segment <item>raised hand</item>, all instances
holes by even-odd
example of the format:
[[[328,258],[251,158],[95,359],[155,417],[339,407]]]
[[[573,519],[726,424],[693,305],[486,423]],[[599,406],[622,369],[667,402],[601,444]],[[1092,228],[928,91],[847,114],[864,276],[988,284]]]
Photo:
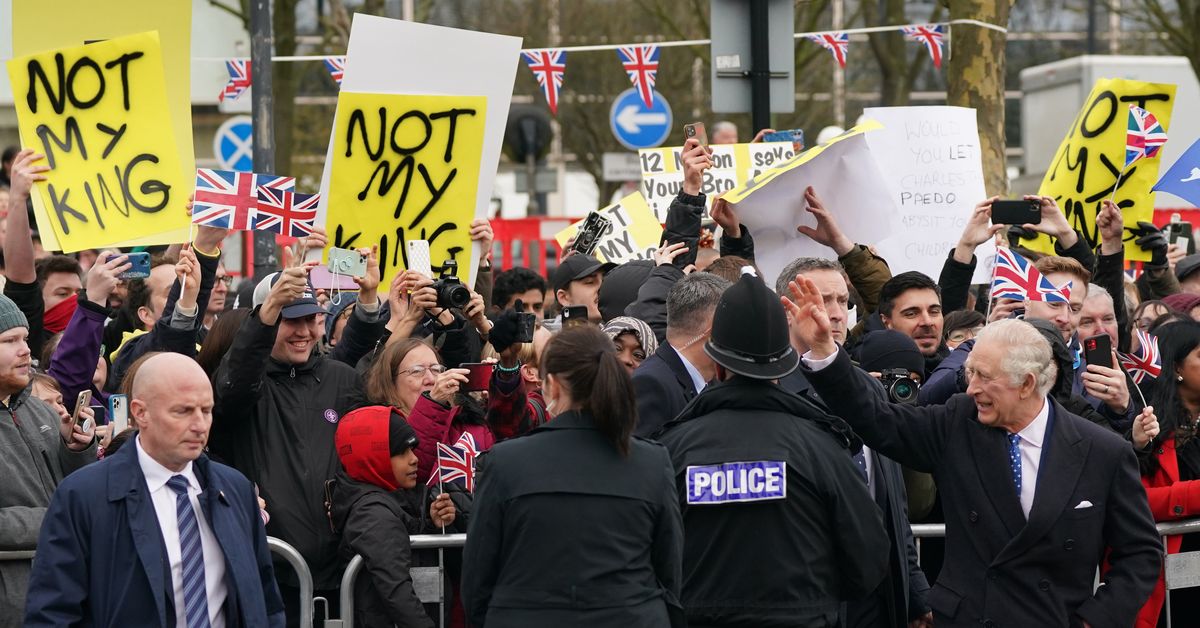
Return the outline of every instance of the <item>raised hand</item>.
[[[129,270],[132,266],[128,261],[128,255],[113,255],[105,260],[98,260],[88,271],[85,295],[88,300],[101,306],[106,306],[109,297],[121,281],[119,275]]]
[[[657,266],[673,263],[675,259],[689,250],[686,246],[684,242],[677,242],[658,248],[654,253],[654,259]]]
[[[970,264],[976,248],[991,239],[998,233],[1006,229],[1006,225],[1001,224],[991,225],[991,208],[994,201],[999,200],[998,195],[977,203],[965,227],[955,248],[954,259],[963,264]]]
[[[1144,449],[1159,433],[1160,427],[1152,406],[1146,406],[1142,411],[1134,420],[1132,428],[1132,439],[1135,449]]]
[[[1065,216],[1053,198],[1045,196],[1028,195],[1022,198],[1028,201],[1039,201],[1041,210],[1041,222],[1037,224],[1028,223],[1021,226],[1025,229],[1053,236],[1063,248],[1071,248],[1078,240],[1078,235],[1067,221]]]
[[[792,297],[784,296],[780,298],[787,314],[792,332],[804,345],[810,347],[813,359],[822,359],[836,352],[837,347],[832,334],[832,325],[822,296],[812,280],[798,274],[794,281],[789,282],[789,291]]]
[[[1120,252],[1123,246],[1122,240],[1124,233],[1123,215],[1118,207],[1110,200],[1103,200],[1103,206],[1096,219],[1096,224],[1101,237],[1101,255],[1111,255]]]
[[[812,186],[808,186],[805,191],[806,211],[813,215],[817,223],[817,227],[798,226],[797,231],[818,243],[833,249],[836,255],[840,257],[845,255],[853,249],[854,243],[845,236],[833,215],[824,205]]]
[[[684,174],[683,192],[692,196],[698,196],[701,192],[704,171],[712,167],[711,154],[711,149],[700,144],[699,140],[693,137],[686,140],[680,157]]]

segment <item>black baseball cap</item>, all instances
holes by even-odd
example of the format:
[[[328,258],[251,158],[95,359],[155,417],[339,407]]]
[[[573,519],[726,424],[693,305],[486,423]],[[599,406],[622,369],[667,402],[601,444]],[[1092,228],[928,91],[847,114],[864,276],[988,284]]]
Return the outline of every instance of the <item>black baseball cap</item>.
[[[1183,258],[1176,266],[1175,273],[1178,280],[1183,280],[1189,275],[1200,269],[1200,254],[1193,254]]]
[[[553,274],[551,283],[554,290],[565,289],[570,282],[584,278],[598,271],[604,274],[617,265],[612,263],[602,263],[592,255],[581,254],[577,253],[561,260]]]

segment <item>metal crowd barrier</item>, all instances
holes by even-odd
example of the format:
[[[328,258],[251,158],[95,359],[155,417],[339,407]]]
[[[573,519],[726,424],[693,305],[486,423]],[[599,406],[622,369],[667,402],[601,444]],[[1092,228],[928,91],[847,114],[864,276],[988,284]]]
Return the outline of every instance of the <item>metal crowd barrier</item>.
[[[410,535],[410,545],[412,550],[439,549],[438,565],[434,567],[410,567],[410,573],[416,595],[423,604],[437,603],[439,607],[439,627],[445,628],[445,594],[443,586],[445,565],[442,550],[448,548],[462,548],[465,544],[467,534],[455,533],[456,534]],[[347,566],[340,585],[340,620],[327,620],[323,628],[354,628],[354,590],[356,580],[363,566],[364,561],[361,555],[356,555]]]

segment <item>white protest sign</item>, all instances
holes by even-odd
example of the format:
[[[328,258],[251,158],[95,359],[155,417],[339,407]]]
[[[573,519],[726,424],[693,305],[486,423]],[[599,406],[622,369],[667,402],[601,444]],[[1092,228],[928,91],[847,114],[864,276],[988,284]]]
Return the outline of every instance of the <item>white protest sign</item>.
[[[501,149],[522,42],[522,38],[456,29],[360,14],[354,14],[341,91],[380,94],[478,96],[486,97],[485,129],[475,203],[475,218],[486,218]],[[322,203],[318,211],[318,222],[325,224],[334,144],[331,140],[321,184]],[[475,264],[471,264],[472,274],[464,279],[467,285],[473,285]],[[478,259],[480,252],[476,241],[472,246],[472,259]],[[331,243],[335,242],[338,234],[329,233]],[[470,225],[456,225],[460,229],[467,229]]]
[[[867,141],[900,213],[900,227],[888,237],[876,243],[876,249],[888,262],[893,274],[915,270],[937,279],[950,251],[954,248],[976,204],[986,199],[975,109],[941,106],[909,107],[866,108],[863,116],[881,122],[884,129],[867,135]],[[988,283],[995,255],[994,243],[990,241],[976,249],[978,262],[973,279],[974,283]]]
[[[795,155],[792,142],[776,142],[727,145],[712,145],[712,167],[704,173],[700,192],[706,195],[706,204],[710,207],[714,198],[742,184],[766,170],[790,159]],[[639,150],[643,181],[641,189],[643,197],[660,222],[664,222],[671,202],[682,188],[683,170],[681,158],[682,146]]]
[[[736,209],[743,225],[750,230],[755,241],[756,263],[763,272],[768,285],[773,286],[777,277],[786,265],[800,257],[835,258],[832,250],[796,232],[799,225],[815,226],[815,220],[805,208],[804,190],[811,185],[848,237],[858,243],[877,243],[898,227],[898,212],[886,187],[879,185],[882,175],[864,136],[881,128],[878,123],[868,121],[826,143],[812,148],[775,168],[769,170],[724,196]]]

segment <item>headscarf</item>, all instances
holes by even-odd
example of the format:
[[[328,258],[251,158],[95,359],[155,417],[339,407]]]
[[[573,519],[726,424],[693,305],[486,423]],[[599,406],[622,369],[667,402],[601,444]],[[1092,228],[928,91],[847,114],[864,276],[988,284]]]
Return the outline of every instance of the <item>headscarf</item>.
[[[609,321],[604,325],[603,330],[610,338],[615,340],[622,333],[631,332],[636,336],[643,350],[647,356],[654,354],[658,348],[658,342],[650,326],[645,322],[636,318],[625,316],[619,316]]]

